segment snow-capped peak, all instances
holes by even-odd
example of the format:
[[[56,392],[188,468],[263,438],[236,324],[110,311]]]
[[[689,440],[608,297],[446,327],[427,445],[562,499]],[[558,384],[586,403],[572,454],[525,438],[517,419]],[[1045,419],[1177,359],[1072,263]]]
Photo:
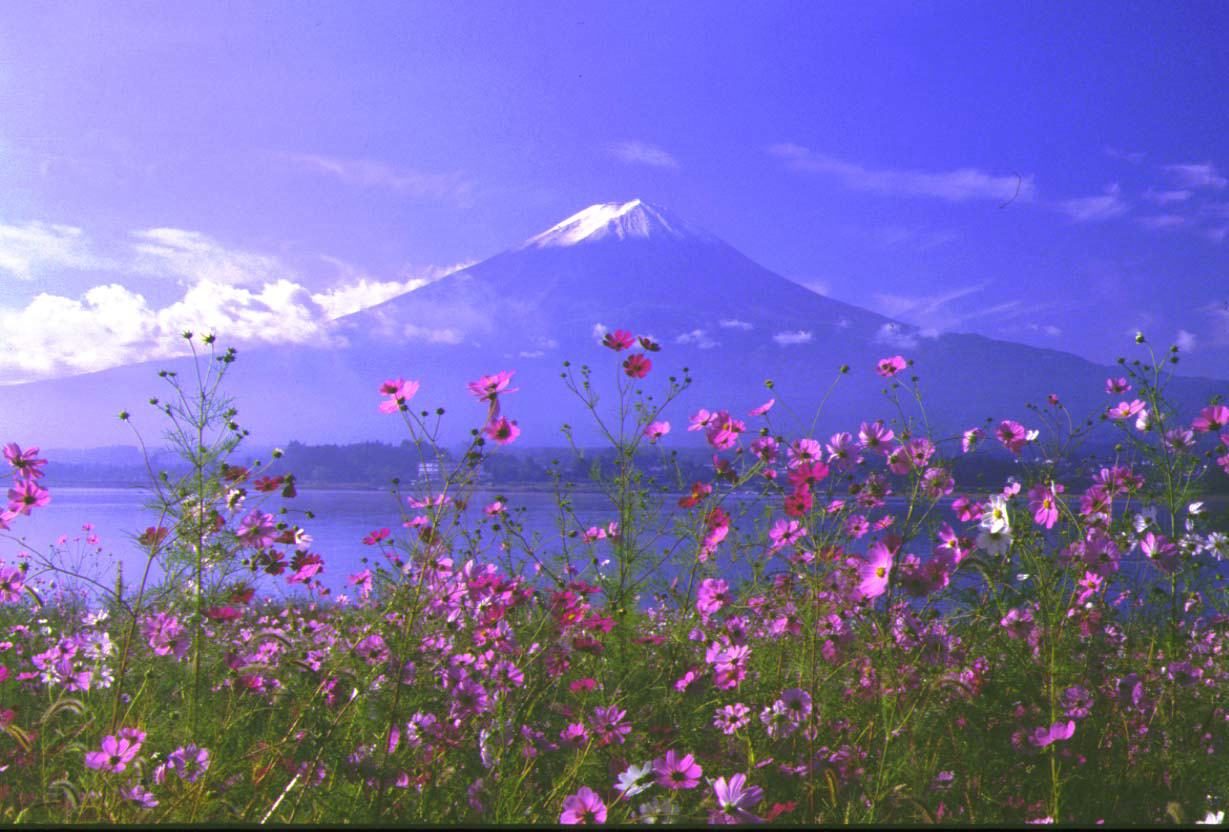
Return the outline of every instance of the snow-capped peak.
[[[710,241],[714,239],[711,235],[678,219],[663,209],[636,199],[625,203],[606,203],[593,205],[577,213],[546,231],[527,240],[521,248],[563,246],[608,239],[688,239]]]

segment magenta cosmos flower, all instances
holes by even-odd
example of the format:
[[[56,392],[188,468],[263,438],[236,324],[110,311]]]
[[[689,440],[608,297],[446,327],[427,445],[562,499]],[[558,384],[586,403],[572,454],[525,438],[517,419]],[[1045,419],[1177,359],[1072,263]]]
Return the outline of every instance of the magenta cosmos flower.
[[[24,479],[15,481],[14,488],[8,489],[9,509],[14,512],[29,516],[31,509],[44,506],[51,500],[50,492],[40,486],[34,480]]]
[[[720,809],[710,815],[710,823],[739,823],[758,822],[761,820],[750,812],[749,808],[759,803],[763,797],[762,789],[755,786],[746,786],[746,776],[741,773],[732,775],[729,779],[719,777],[713,784],[714,792]]]
[[[1020,451],[1028,441],[1026,432],[1023,426],[1017,422],[1010,420],[1003,420],[996,429],[996,436],[1003,445],[1014,455],[1019,455]]]
[[[671,750],[667,752],[665,756],[654,761],[653,768],[659,784],[667,788],[676,789],[690,789],[696,787],[703,772],[701,767],[695,761],[693,755],[689,754],[681,756],[675,751]]]
[[[631,354],[624,362],[622,366],[629,377],[636,378],[641,378],[645,377],[651,368],[652,364],[650,360],[642,353]]]
[[[518,391],[518,388],[507,389],[512,375],[516,371],[502,371],[496,374],[483,376],[477,381],[468,383],[469,391],[480,401],[494,401],[499,394],[509,394]]]
[[[601,343],[605,346],[618,352],[631,347],[635,342],[634,336],[625,330],[617,329],[614,332],[606,334]]]
[[[415,381],[407,382],[399,378],[394,380],[386,380],[381,386],[379,392],[390,397],[379,405],[379,413],[392,413],[397,411],[410,399],[414,396],[419,388],[419,382]]]
[[[891,377],[895,375],[906,367],[906,362],[902,355],[897,355],[892,357],[881,359],[878,363],[876,369],[877,374],[885,378]]]
[[[4,457],[15,470],[15,476],[25,479],[34,479],[41,478],[45,473],[38,467],[46,464],[48,460],[38,458],[39,447],[31,447],[24,451],[15,443],[8,443],[3,450]]]
[[[515,440],[520,433],[520,430],[515,420],[510,422],[508,419],[501,417],[497,421],[491,422],[484,426],[483,431],[487,436],[502,445],[507,444]]]
[[[125,737],[117,738],[108,734],[102,741],[100,751],[87,752],[85,756],[85,762],[88,767],[98,770],[120,772],[124,771],[129,763],[135,758],[140,749],[140,743]]]
[[[587,787],[581,787],[577,793],[566,798],[563,803],[563,811],[560,816],[560,824],[567,824],[604,823],[607,815],[607,809],[599,795]]]

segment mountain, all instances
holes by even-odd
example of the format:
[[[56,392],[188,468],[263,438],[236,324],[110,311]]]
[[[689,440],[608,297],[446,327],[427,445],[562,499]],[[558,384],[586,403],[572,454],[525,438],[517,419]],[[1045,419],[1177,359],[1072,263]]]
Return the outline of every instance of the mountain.
[[[924,335],[905,323],[819,295],[760,266],[717,237],[652,204],[638,201],[593,205],[509,250],[406,294],[336,320],[329,344],[240,351],[225,389],[238,400],[239,420],[261,445],[297,439],[310,442],[398,441],[406,435],[396,417],[377,413],[381,381],[399,377],[422,382],[413,409],[445,407],[440,439],[451,444],[481,425],[487,406],[474,400],[464,383],[501,370],[515,370],[516,393],[503,397],[504,412],[522,428],[519,444],[564,445],[560,424],[570,422],[579,443],[596,443],[601,432],[561,380],[562,362],[591,365],[599,412],[609,425],[615,419],[613,389],[625,357],[599,345],[601,332],[618,328],[654,338],[662,347],[641,387],[660,400],[669,376],[690,376],[695,384],[663,416],[674,428],[667,444],[699,442],[699,434],[685,432],[689,416],[700,408],[729,410],[755,431],[763,420],[747,417],[748,410],[775,396],[774,429],[810,430],[814,413],[844,363],[850,366],[825,405],[816,431],[856,430],[862,420],[896,417],[898,410],[881,395],[886,383],[872,371],[878,359],[900,353],[915,361],[907,375],[920,376],[926,415],[934,431],[948,434],[1002,417],[1041,427],[1024,405],[1056,392],[1077,417],[1105,409],[1104,378],[1124,374],[1070,354],[966,334]],[[113,415],[124,407],[135,414],[149,442],[162,424],[141,402],[166,390],[155,369],[187,370],[183,360],[118,368],[68,379],[0,388],[9,437],[31,444],[78,445],[132,441]],[[1229,387],[1226,383],[1179,376],[1169,389],[1188,408]],[[906,393],[901,402],[908,413],[921,413]],[[101,428],[82,439],[82,421]]]

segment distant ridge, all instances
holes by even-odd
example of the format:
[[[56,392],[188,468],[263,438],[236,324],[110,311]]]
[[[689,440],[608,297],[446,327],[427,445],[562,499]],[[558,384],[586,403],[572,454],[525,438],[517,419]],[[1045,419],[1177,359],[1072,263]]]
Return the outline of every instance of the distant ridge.
[[[379,384],[398,377],[422,382],[410,407],[430,414],[442,407],[440,441],[459,442],[481,424],[486,408],[467,391],[466,383],[500,370],[514,370],[516,393],[504,398],[504,413],[518,421],[524,446],[566,445],[559,426],[571,424],[575,441],[592,446],[604,442],[591,417],[559,377],[566,359],[580,384],[579,367],[588,364],[599,411],[610,419],[625,357],[600,345],[603,333],[620,327],[661,345],[640,388],[660,402],[671,376],[694,384],[662,417],[673,426],[663,445],[682,446],[704,442],[700,433],[685,430],[697,409],[727,409],[754,431],[762,425],[783,436],[811,432],[816,410],[836,381],[813,431],[821,437],[857,428],[866,419],[897,417],[899,411],[881,395],[888,383],[873,372],[879,358],[900,354],[915,362],[897,381],[920,377],[928,428],[937,436],[953,436],[988,419],[1010,418],[1039,428],[1039,419],[1025,404],[1043,405],[1054,392],[1077,418],[1098,417],[1112,401],[1104,393],[1105,377],[1122,375],[1121,368],[1100,366],[1072,354],[967,334],[926,335],[909,324],[818,294],[763,267],[714,235],[655,205],[635,200],[593,205],[500,254],[379,304],[338,319],[319,345],[242,349],[224,390],[237,401],[239,419],[257,443],[399,441],[407,436],[399,420],[377,412]],[[132,443],[132,434],[114,415],[128,409],[147,437],[157,437],[164,425],[142,403],[167,391],[156,370],[187,371],[185,358],[122,367],[76,377],[0,387],[0,405],[10,432],[0,440],[46,446],[76,447]],[[1168,389],[1188,411],[1229,388],[1229,382],[1175,376]],[[771,397],[779,402],[766,419],[747,414]],[[905,411],[921,420],[923,414],[905,393]]]

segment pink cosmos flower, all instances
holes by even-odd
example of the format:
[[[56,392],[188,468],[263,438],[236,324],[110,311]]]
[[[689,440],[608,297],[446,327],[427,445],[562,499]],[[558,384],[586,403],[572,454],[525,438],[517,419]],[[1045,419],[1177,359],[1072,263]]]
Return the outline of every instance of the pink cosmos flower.
[[[277,534],[274,517],[270,514],[262,512],[258,509],[254,509],[242,519],[236,534],[241,542],[254,548],[263,548],[271,545]]]
[[[980,441],[985,437],[985,431],[980,428],[973,428],[964,432],[962,436],[962,449],[964,453],[968,453],[975,448]]]
[[[740,772],[728,778],[718,778],[712,786],[720,810],[710,813],[710,823],[726,823],[730,824],[755,823],[761,820],[749,811],[750,807],[757,805],[763,799],[763,790],[759,787],[746,785],[746,776]]]
[[[566,748],[584,748],[588,743],[588,737],[587,730],[583,722],[568,724],[560,733],[560,746]]]
[[[1023,426],[1017,422],[1010,420],[1003,420],[996,429],[996,436],[1003,445],[1014,455],[1018,456],[1022,448],[1028,441],[1026,432]]]
[[[511,377],[516,371],[502,371],[493,375],[484,375],[477,382],[468,382],[468,387],[472,394],[480,401],[494,402],[499,394],[507,394],[518,392],[519,388],[507,389]]]
[[[397,412],[410,399],[415,395],[419,388],[419,381],[413,381],[407,382],[399,378],[394,380],[386,380],[381,386],[379,392],[390,397],[379,405],[379,413],[390,413]]]
[[[701,767],[695,761],[693,755],[689,754],[680,757],[675,750],[671,750],[666,753],[665,757],[655,760],[653,766],[659,785],[672,789],[690,789],[696,787],[703,772]]]
[[[101,751],[89,752],[85,753],[85,764],[89,767],[96,770],[120,772],[125,770],[127,766],[136,756],[140,749],[140,742],[134,743],[130,738],[107,735],[101,743]]]
[[[484,507],[484,513],[488,516],[492,516],[502,514],[505,510],[505,504],[498,500],[497,500]]]
[[[367,545],[375,545],[390,535],[390,528],[385,527],[377,530],[374,530],[368,535],[363,538],[362,542]]]
[[[24,575],[20,569],[0,566],[0,601],[7,602],[16,602],[20,600],[24,587]]]
[[[1164,535],[1157,535],[1149,530],[1140,541],[1140,549],[1146,557],[1154,560],[1162,570],[1170,574],[1178,567],[1178,547]]]
[[[822,461],[823,448],[818,441],[810,438],[801,438],[792,443],[787,454],[787,466],[792,469],[804,464],[808,464],[817,461]]]
[[[1106,378],[1105,388],[1106,394],[1119,394],[1129,392],[1132,388],[1125,376],[1118,378]]]
[[[679,499],[678,506],[682,508],[691,508],[698,504],[701,500],[712,492],[712,486],[699,482],[695,482],[691,487],[691,491],[690,495]]]
[[[1052,528],[1058,518],[1058,499],[1057,494],[1065,490],[1063,485],[1054,483],[1049,485],[1043,484],[1037,484],[1029,491],[1030,501],[1029,508],[1034,514],[1034,520],[1039,525],[1043,525],[1048,529]]]
[[[750,411],[749,415],[754,416],[763,415],[771,409],[775,403],[775,398],[773,398]]]
[[[502,445],[505,445],[515,440],[520,433],[516,420],[510,421],[503,417],[497,420],[486,424],[482,429],[486,436]]]
[[[28,515],[32,509],[44,506],[50,502],[51,497],[49,491],[41,487],[33,479],[22,479],[14,482],[14,488],[8,489],[9,506],[10,510],[19,514]]]
[[[178,748],[168,756],[166,766],[186,782],[195,783],[203,776],[210,766],[210,751],[206,748],[201,748],[192,743],[187,746]]]
[[[851,434],[846,432],[842,432],[833,435],[825,447],[829,453],[828,461],[842,471],[847,470],[862,461],[862,457],[856,454],[857,447]]]
[[[560,816],[560,823],[569,825],[593,823],[605,823],[608,809],[598,794],[587,787],[582,787],[574,794],[564,799],[563,806],[563,811]]]
[[[621,329],[616,329],[614,332],[606,334],[601,343],[605,346],[618,352],[631,347],[635,342],[634,336],[630,333]]]
[[[802,463],[791,469],[787,478],[790,485],[795,487],[810,486],[816,484],[829,475],[829,468],[824,462],[817,460],[810,464]]]
[[[785,498],[784,505],[784,510],[787,515],[793,517],[800,517],[805,515],[810,511],[813,506],[813,497],[809,489],[804,486],[800,486],[791,494]]]
[[[40,479],[44,474],[40,467],[46,464],[48,460],[37,458],[39,447],[32,447],[24,451],[15,443],[7,443],[3,450],[4,457],[15,470],[15,476],[25,479]]]
[[[802,524],[795,520],[778,519],[769,533],[771,542],[770,546],[771,550],[775,551],[787,545],[792,545],[806,536],[806,528]]]
[[[859,442],[862,449],[873,451],[888,452],[888,444],[894,437],[894,432],[886,427],[880,419],[873,423],[862,423],[859,433]]]
[[[752,441],[750,448],[752,453],[758,458],[766,463],[771,463],[778,457],[779,451],[779,443],[772,437],[761,437]]]
[[[734,448],[738,441],[738,437],[745,429],[745,423],[730,416],[726,410],[713,415],[706,430],[706,438],[712,447],[719,450]]]
[[[713,725],[727,735],[732,735],[750,723],[749,715],[751,711],[743,702],[718,708],[715,714]]]
[[[634,378],[644,378],[650,370],[652,366],[651,360],[646,357],[643,353],[636,353],[629,356],[623,363],[623,367],[627,376]]]
[[[717,416],[718,414],[709,412],[708,410],[702,408],[690,418],[690,424],[687,431],[706,430]]]
[[[870,600],[876,598],[885,592],[889,581],[894,552],[884,541],[875,541],[867,551],[868,561],[860,566],[859,571],[860,582],[858,588],[858,592],[861,598]]]
[[[728,599],[729,586],[726,581],[719,579],[704,579],[697,591],[696,607],[706,617],[720,610]]]
[[[906,361],[900,354],[892,357],[881,359],[877,364],[876,373],[885,378],[890,378],[906,368]]]
[[[1107,413],[1110,419],[1119,420],[1123,420],[1138,413],[1144,409],[1145,403],[1141,400],[1137,399],[1129,403],[1124,401],[1115,406],[1108,408]]]
[[[626,720],[626,711],[613,705],[608,707],[597,706],[594,710],[593,727],[598,736],[600,745],[606,745],[612,743],[624,744],[626,736],[631,732],[631,723]]]
[[[660,421],[651,423],[644,428],[643,435],[649,438],[651,444],[659,439],[670,432],[670,423],[667,421]]]
[[[1229,424],[1229,407],[1222,405],[1204,407],[1199,416],[1195,418],[1192,427],[1198,433],[1216,431]]]
[[[1049,726],[1043,726],[1035,729],[1029,738],[1030,743],[1036,747],[1045,747],[1057,741],[1064,741],[1069,739],[1073,736],[1075,729],[1075,723],[1072,719],[1065,722],[1056,722]]]

